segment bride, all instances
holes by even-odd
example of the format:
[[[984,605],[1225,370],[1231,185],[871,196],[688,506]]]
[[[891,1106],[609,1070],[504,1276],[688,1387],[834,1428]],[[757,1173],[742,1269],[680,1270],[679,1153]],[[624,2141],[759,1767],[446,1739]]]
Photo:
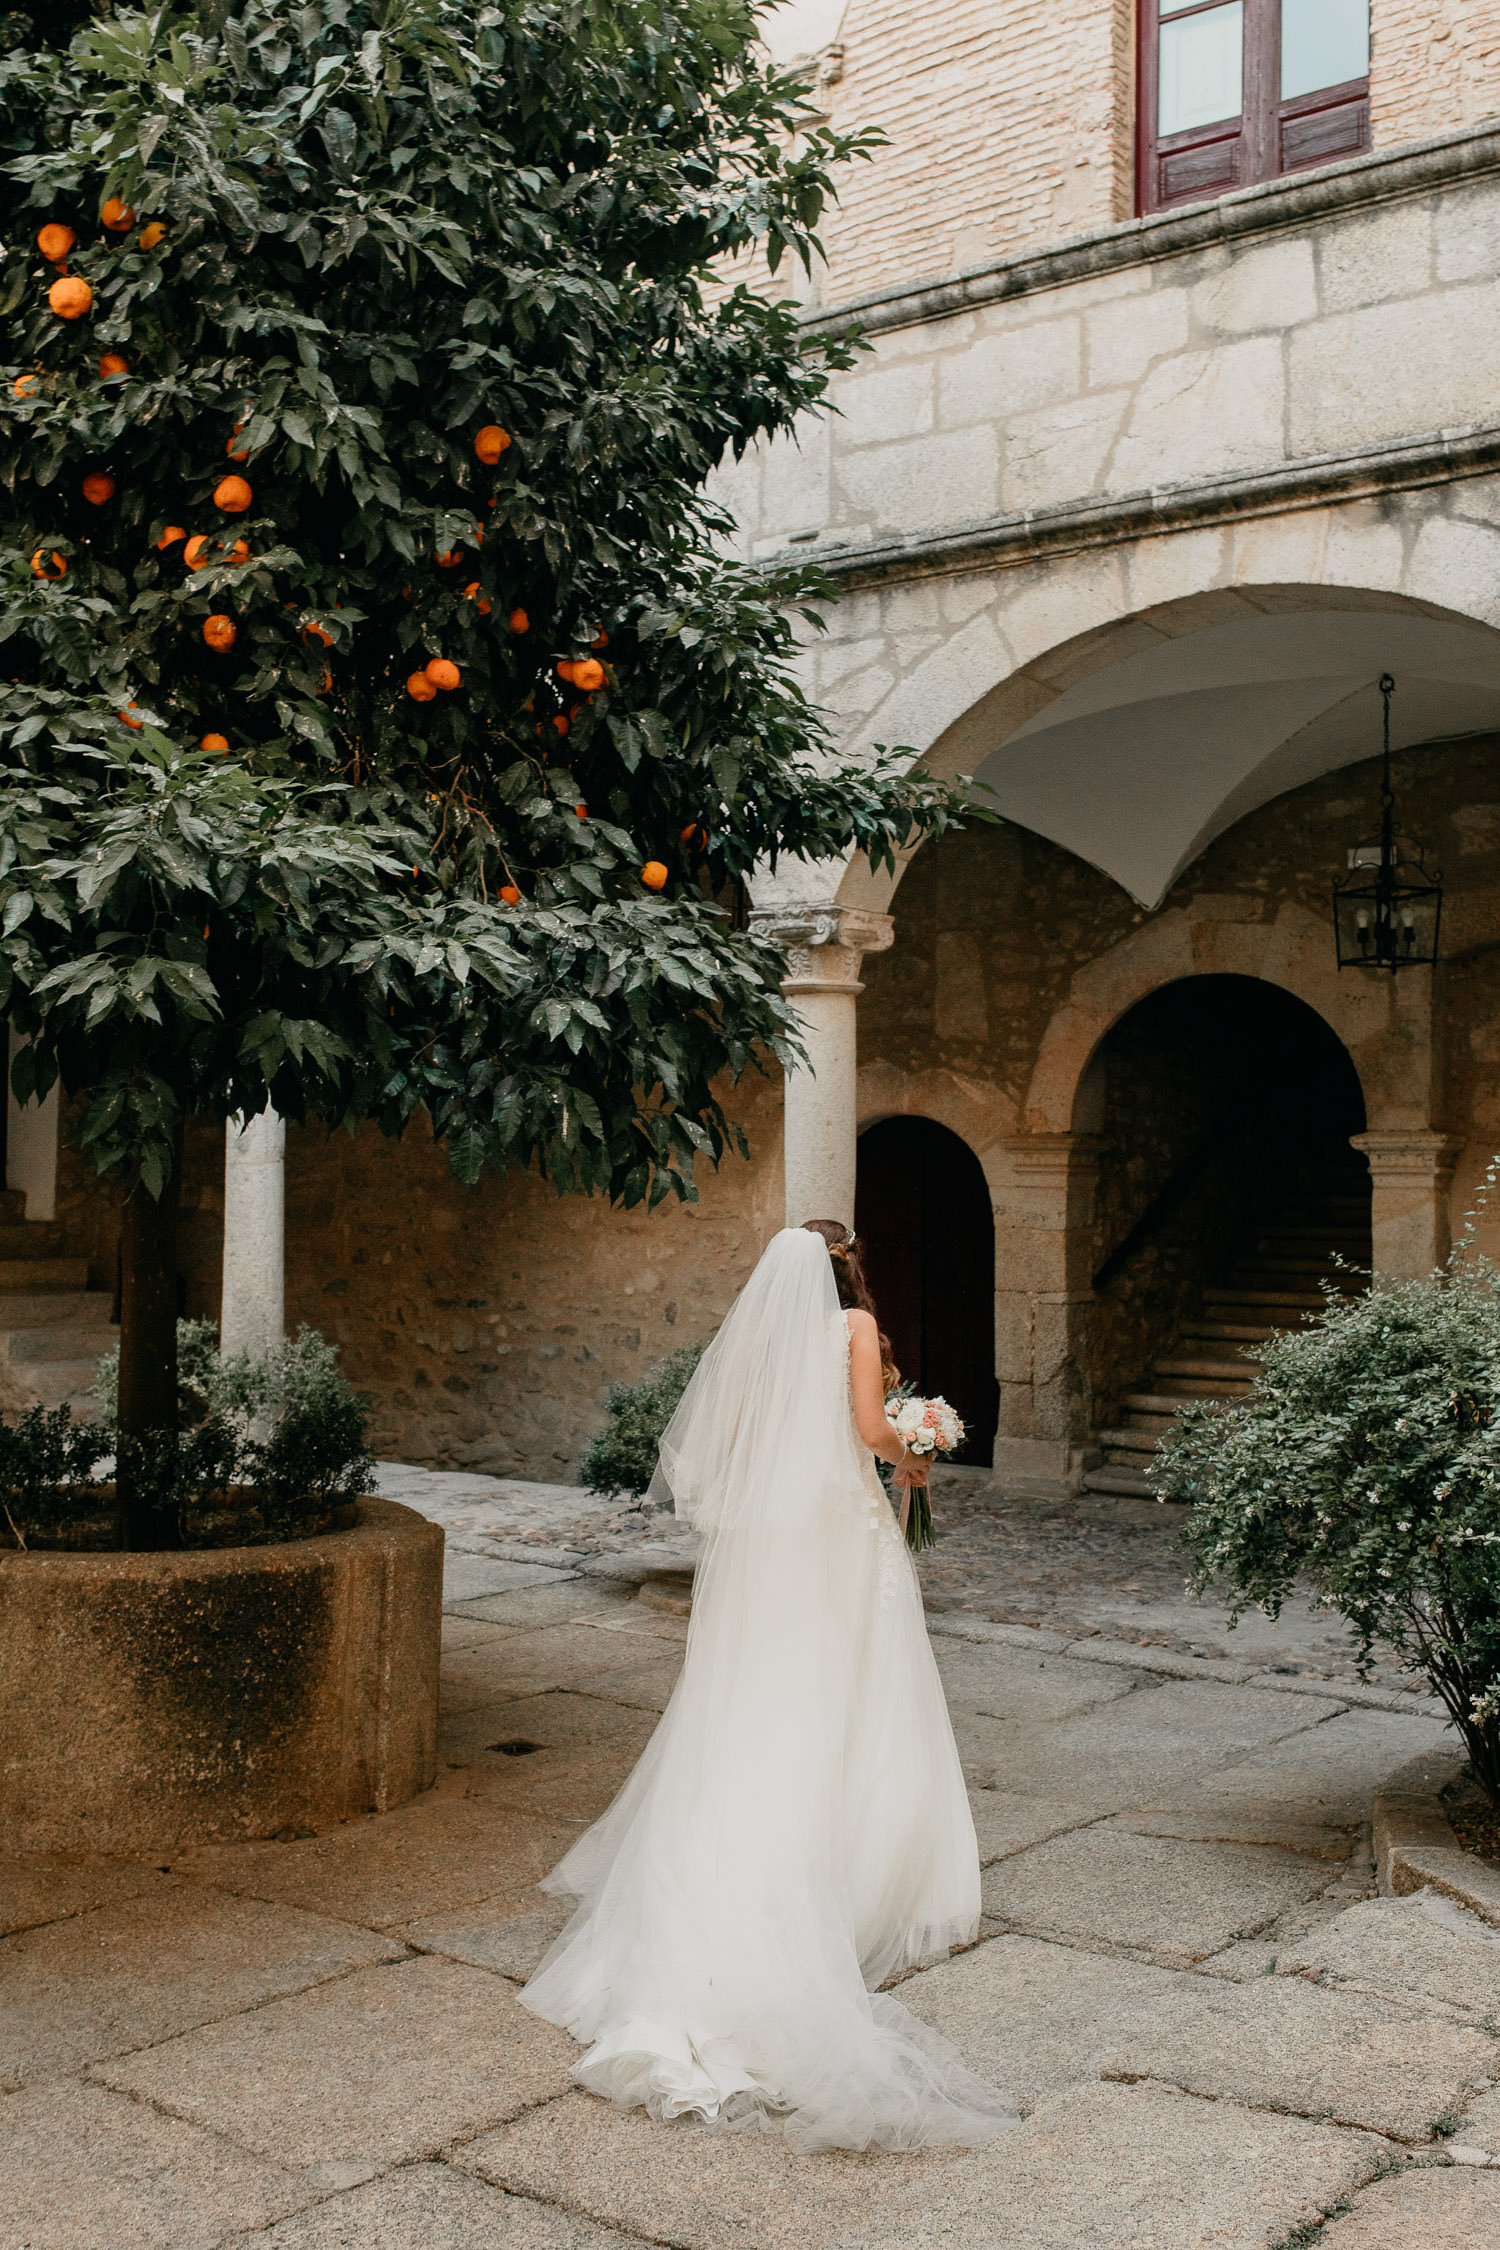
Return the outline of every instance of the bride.
[[[796,2150],[983,2144],[1016,2115],[1007,2101],[968,2070],[945,2041],[874,1986],[975,1936],[980,1902],[975,1832],[910,1555],[873,1465],[877,1452],[908,1486],[926,1478],[886,1420],[883,1395],[895,1379],[848,1229],[816,1221],[775,1236],[700,1363],[662,1440],[655,1490],[702,1534],[683,1672],[650,1743],[614,1802],[543,1886],[580,1903],[523,1994],[527,2006],[588,2045],[574,2072],[585,2088],[663,2119],[689,2114],[726,2124],[779,2127]]]

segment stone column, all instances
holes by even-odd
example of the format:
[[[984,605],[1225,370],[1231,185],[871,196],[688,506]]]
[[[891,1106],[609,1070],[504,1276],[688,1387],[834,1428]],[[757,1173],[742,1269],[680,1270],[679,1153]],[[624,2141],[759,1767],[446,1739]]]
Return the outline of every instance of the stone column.
[[[226,1122],[225,1196],[220,1348],[226,1354],[244,1352],[262,1359],[284,1339],[284,1121],[270,1106],[238,1127],[232,1118]]]
[[[782,989],[795,1003],[808,1062],[786,1075],[784,1120],[786,1224],[799,1225],[815,1217],[854,1223],[857,1122],[857,998],[863,987],[858,975],[864,953],[887,949],[893,941],[893,918],[884,914],[832,908],[824,910],[767,910],[752,917],[758,931],[788,949],[790,970]]]
[[[1449,1188],[1456,1161],[1463,1145],[1461,1138],[1433,1130],[1397,1131],[1373,1130],[1351,1137],[1351,1146],[1367,1155],[1372,1180],[1372,1264],[1376,1274],[1394,1280],[1422,1279],[1445,1261],[1450,1249]]]
[[[1001,1419],[995,1455],[996,1471],[1051,1484],[1066,1485],[1082,1462],[1073,1458],[1088,1434],[1090,1326],[1097,1301],[1092,1290],[1093,1214],[1103,1139],[1089,1133],[1046,1133],[1008,1137],[1004,1143],[1014,1184],[996,1210],[996,1267],[997,1366],[1001,1387]]]

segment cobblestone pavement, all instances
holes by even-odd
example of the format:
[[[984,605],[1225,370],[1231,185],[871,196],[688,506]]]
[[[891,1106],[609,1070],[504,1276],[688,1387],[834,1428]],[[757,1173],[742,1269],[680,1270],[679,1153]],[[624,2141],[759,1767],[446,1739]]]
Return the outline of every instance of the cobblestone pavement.
[[[775,2138],[625,2116],[570,2087],[571,2041],[525,2013],[516,1994],[560,1922],[536,1881],[617,1790],[672,1690],[687,1623],[670,1609],[691,1553],[664,1522],[574,1492],[388,1467],[382,1488],[445,1522],[449,1540],[442,1760],[435,1788],[395,1812],[281,1840],[201,1848],[165,1861],[0,1859],[0,2250],[938,2250],[1493,2250],[1500,2241],[1500,1934],[1443,1899],[1373,1897],[1367,1815],[1378,1782],[1439,1739],[1441,1713],[1410,1692],[1328,1676],[1326,1624],[1300,1613],[1251,1646],[1184,1604],[1165,1515],[1006,1500],[960,1477],[939,1494],[945,1542],[925,1564],[934,1640],[969,1781],[986,1876],[980,1942],[902,1982],[902,1997],[1018,2099],[1024,2120],[987,2151],[796,2158]]]

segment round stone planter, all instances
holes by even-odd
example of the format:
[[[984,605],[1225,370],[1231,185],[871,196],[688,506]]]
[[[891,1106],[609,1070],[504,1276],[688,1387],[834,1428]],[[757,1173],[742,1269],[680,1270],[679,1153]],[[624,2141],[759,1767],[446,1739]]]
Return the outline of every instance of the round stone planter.
[[[0,1553],[0,1835],[9,1849],[153,1853],[315,1825],[401,1804],[434,1780],[443,1547],[442,1529],[398,1503],[367,1499],[354,1528],[285,1544],[177,1553]]]

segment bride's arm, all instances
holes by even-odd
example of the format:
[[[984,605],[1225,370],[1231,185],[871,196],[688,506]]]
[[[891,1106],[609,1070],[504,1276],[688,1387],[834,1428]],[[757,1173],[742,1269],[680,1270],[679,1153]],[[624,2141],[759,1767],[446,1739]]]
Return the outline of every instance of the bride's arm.
[[[861,1439],[876,1454],[899,1469],[903,1478],[914,1483],[926,1483],[927,1463],[908,1451],[886,1417],[878,1332],[874,1318],[863,1310],[852,1310],[846,1315],[850,1334],[850,1371],[855,1420]]]

